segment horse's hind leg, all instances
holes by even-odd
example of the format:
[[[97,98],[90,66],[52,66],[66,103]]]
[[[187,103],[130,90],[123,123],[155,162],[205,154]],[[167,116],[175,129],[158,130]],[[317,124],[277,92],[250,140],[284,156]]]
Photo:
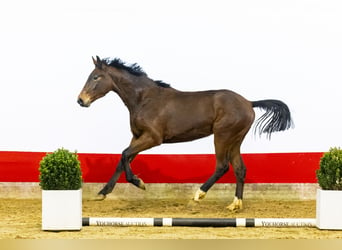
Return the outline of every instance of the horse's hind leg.
[[[231,163],[233,166],[236,178],[236,187],[235,196],[233,201],[227,208],[232,211],[240,209],[242,209],[242,204],[243,194],[244,184],[246,172],[246,168],[241,157],[239,147],[236,148],[236,149],[232,151],[231,156]]]
[[[216,168],[214,173],[197,191],[194,196],[194,200],[197,201],[204,198],[207,192],[215,183],[218,180],[229,170],[229,156],[227,146],[226,147],[227,144],[222,141],[222,137],[218,135],[215,135],[214,138],[215,145],[216,161]]]
[[[197,190],[194,196],[194,200],[197,201],[198,201],[204,198],[207,192],[215,183],[218,180],[229,170],[228,161],[224,163],[220,161],[216,166],[216,169],[213,175]]]
[[[243,191],[246,172],[246,168],[242,160],[240,153],[240,148],[241,142],[239,142],[235,139],[231,140],[227,134],[214,134],[215,147],[216,159],[216,168],[214,174],[201,186],[199,190],[195,193],[194,200],[197,201],[204,198],[207,192],[214,184],[218,180],[229,170],[229,161],[233,166],[235,174],[237,180],[236,185],[235,197],[233,203],[226,207],[231,211],[242,209],[242,205]]]

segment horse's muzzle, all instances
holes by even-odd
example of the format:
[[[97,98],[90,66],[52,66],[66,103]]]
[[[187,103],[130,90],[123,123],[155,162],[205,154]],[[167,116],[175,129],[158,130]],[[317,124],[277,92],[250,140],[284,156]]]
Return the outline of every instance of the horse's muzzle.
[[[89,107],[89,104],[86,104],[83,100],[83,99],[79,97],[77,101],[80,106],[85,107]]]

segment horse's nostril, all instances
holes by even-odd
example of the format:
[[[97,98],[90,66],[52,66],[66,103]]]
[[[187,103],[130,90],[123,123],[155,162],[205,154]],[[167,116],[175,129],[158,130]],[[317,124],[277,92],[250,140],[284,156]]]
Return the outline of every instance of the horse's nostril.
[[[84,104],[84,103],[82,99],[81,98],[77,98],[79,99],[77,100],[78,104],[82,106],[83,108]]]
[[[77,101],[80,106],[85,107],[89,107],[90,105],[90,104],[89,100],[85,99],[85,101],[83,98],[79,97]]]

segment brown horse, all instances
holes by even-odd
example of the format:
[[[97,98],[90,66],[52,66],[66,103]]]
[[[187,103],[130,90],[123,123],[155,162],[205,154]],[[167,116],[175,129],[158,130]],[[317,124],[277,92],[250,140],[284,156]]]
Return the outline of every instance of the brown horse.
[[[95,66],[78,98],[78,103],[85,108],[97,99],[104,96],[110,91],[116,92],[120,97],[129,110],[131,131],[133,136],[129,146],[122,152],[122,156],[111,179],[98,194],[103,199],[112,191],[121,173],[125,171],[127,181],[142,189],[145,189],[144,182],[131,171],[130,163],[138,153],[163,143],[172,143],[189,141],[208,136],[214,133],[214,140],[216,159],[216,169],[212,176],[199,188],[194,197],[196,201],[202,199],[215,182],[227,172],[231,163],[233,167],[237,181],[234,202],[227,208],[233,210],[242,208],[243,191],[246,169],[240,154],[240,147],[255,118],[254,107],[258,107],[267,111],[258,120],[256,126],[260,133],[266,133],[269,139],[272,132],[287,130],[292,126],[292,122],[290,112],[286,104],[278,100],[266,100],[251,102],[236,93],[229,90],[214,90],[194,92],[185,92],[177,90],[162,82],[150,79],[147,75],[137,64],[127,65],[119,59],[101,59],[97,56],[93,61]]]

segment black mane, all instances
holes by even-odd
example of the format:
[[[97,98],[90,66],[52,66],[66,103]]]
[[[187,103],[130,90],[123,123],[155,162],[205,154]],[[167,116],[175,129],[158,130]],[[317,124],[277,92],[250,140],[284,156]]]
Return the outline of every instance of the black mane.
[[[119,69],[125,70],[130,73],[136,76],[147,76],[147,75],[139,65],[135,63],[130,65],[128,65],[120,59],[118,58],[110,59],[112,58],[106,58],[101,61],[108,66],[111,66],[116,68]]]
[[[136,63],[129,65],[128,65],[120,59],[118,58],[110,59],[112,58],[104,58],[106,59],[102,59],[102,63],[103,63],[108,66],[115,67],[115,68],[124,70],[136,76],[147,76],[147,75],[141,67]],[[165,88],[170,88],[170,85],[159,80],[157,81],[153,81],[155,82],[157,86]]]
[[[160,80],[158,80],[153,82],[157,83],[155,84],[158,85],[160,87],[166,88],[170,88],[171,87],[170,84],[168,84]]]

